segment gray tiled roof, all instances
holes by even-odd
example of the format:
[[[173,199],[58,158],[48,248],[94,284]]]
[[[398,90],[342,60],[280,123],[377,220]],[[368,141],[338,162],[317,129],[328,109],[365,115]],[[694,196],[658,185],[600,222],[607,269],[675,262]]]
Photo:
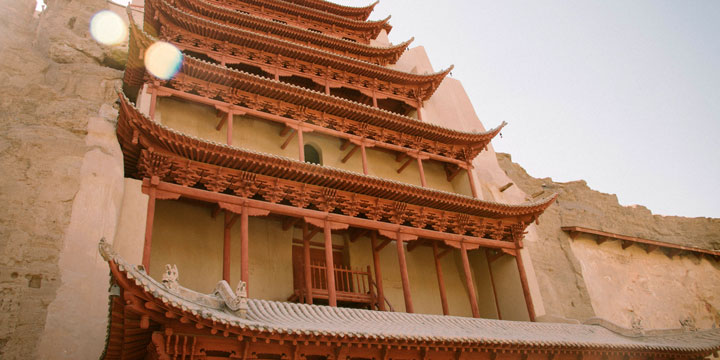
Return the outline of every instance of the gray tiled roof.
[[[253,299],[248,300],[249,309],[245,318],[234,315],[217,296],[202,294],[186,289],[173,293],[136,266],[127,263],[110,249],[109,245],[101,240],[100,251],[107,261],[113,261],[126,276],[165,304],[204,318],[239,328],[280,333],[323,335],[365,339],[391,339],[401,341],[441,341],[455,343],[485,345],[507,345],[585,349],[691,352],[710,352],[720,349],[720,329],[700,331],[664,331],[659,335],[626,336],[601,326],[557,323],[539,323],[468,318],[464,317],[386,312],[291,303]]]

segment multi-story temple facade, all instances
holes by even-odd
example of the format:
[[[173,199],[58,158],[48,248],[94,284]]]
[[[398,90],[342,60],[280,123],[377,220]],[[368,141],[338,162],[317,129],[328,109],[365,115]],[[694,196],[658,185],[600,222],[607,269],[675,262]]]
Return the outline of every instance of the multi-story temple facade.
[[[112,272],[109,326],[104,359],[305,359],[309,360],[412,359],[596,359],[703,358],[720,348],[717,331],[676,334],[627,332],[596,325],[538,323],[523,248],[526,231],[558,197],[551,193],[517,205],[492,201],[476,175],[474,162],[505,124],[486,131],[460,131],[437,125],[437,116],[454,116],[454,112],[426,106],[433,98],[450,69],[438,72],[407,71],[409,41],[394,45],[388,42],[389,20],[367,21],[374,5],[355,8],[318,0],[145,0],[143,24],[130,24],[129,54],[120,98],[117,136],[122,149],[126,181],[123,210],[114,244],[101,243],[100,249]],[[178,73],[161,78],[146,69],[147,49],[161,41],[172,44],[184,53]]]

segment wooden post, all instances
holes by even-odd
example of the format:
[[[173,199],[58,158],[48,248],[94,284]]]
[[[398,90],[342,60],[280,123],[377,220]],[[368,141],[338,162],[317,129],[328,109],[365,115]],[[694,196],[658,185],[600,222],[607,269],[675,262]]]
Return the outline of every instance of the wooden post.
[[[473,167],[472,164],[468,162],[466,170],[467,172],[472,195],[474,198],[478,198],[477,190],[476,190],[474,178],[472,172]]]
[[[232,216],[229,211],[225,211],[224,222],[224,231],[223,254],[223,279],[229,283],[230,283],[230,278],[231,244],[231,220]]]
[[[382,284],[382,279],[381,268],[380,264],[379,253],[377,249],[377,233],[373,230],[370,235],[372,250],[376,283],[378,290],[378,297],[379,301],[378,306],[379,310],[385,311],[385,305],[384,292]]]
[[[535,313],[528,284],[524,266],[522,260],[520,248],[516,249],[516,255],[515,259],[518,267],[521,283],[530,321],[535,322]]]
[[[407,267],[403,242],[399,233],[398,232],[396,240],[397,247],[397,251],[401,274],[401,278],[403,287],[403,291],[405,303],[406,312],[410,313],[414,312],[409,285],[409,280],[408,276]]]
[[[417,159],[420,176],[421,182],[422,187],[427,187],[425,175],[422,161],[421,157],[418,155]]]
[[[157,94],[157,89],[153,89],[151,93],[151,98],[149,110],[149,117],[154,120],[155,110],[156,110]]]
[[[227,145],[232,145],[233,127],[233,113],[229,111],[228,110],[227,117],[227,121],[226,119],[227,125]]]
[[[466,245],[463,241],[461,244],[461,255],[466,283],[473,317],[478,318],[480,317],[479,312],[476,295],[469,262]]]
[[[420,100],[418,100],[417,108],[417,116],[418,120],[422,121],[423,120],[421,111],[422,107],[422,104]]]
[[[324,231],[325,241],[325,248],[327,283],[329,300],[329,306],[337,307],[336,294],[334,271],[334,265],[332,249],[332,237],[330,225],[329,221],[325,221]]]
[[[245,282],[247,291],[249,297],[249,231],[249,227],[248,208],[245,206],[243,206],[240,220],[241,230],[241,280]]]
[[[492,288],[496,309],[498,316],[498,320],[502,320],[499,303],[498,300],[496,288],[495,286],[491,263],[489,254],[489,250],[486,250],[486,259],[488,266],[488,270]]]
[[[299,148],[299,161],[303,162],[305,161],[304,152],[304,148],[303,133],[302,128],[298,127],[297,131]]]
[[[372,97],[373,107],[377,108],[378,106],[377,98],[374,90],[372,93]]]
[[[366,176],[368,174],[367,157],[366,152],[366,148],[364,144],[365,143],[361,143],[361,152],[362,162],[363,172]]]
[[[305,285],[305,289],[306,295],[305,300],[307,304],[313,304],[312,289],[312,276],[310,264],[311,259],[310,252],[310,238],[308,235],[308,226],[305,221],[302,228],[303,244],[303,254]]]
[[[152,234],[154,219],[156,196],[156,190],[155,186],[151,186],[149,190],[149,197],[147,209],[146,223],[145,240],[143,249],[142,264],[147,274],[151,273],[149,265],[151,250]],[[156,177],[153,177],[152,181],[153,183]]]
[[[437,241],[433,241],[432,243],[436,272],[440,294],[443,312],[444,315],[449,315],[448,303],[447,300],[445,286],[439,257]]]

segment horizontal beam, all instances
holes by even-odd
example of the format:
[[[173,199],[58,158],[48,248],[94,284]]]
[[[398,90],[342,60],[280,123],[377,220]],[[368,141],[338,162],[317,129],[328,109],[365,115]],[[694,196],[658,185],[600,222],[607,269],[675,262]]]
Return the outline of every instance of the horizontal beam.
[[[182,186],[161,181],[157,186],[159,190],[177,194],[189,198],[209,202],[221,202],[239,205],[257,209],[269,211],[276,214],[297,217],[311,218],[330,221],[355,227],[373,230],[382,230],[390,232],[398,232],[404,235],[414,236],[432,240],[442,241],[449,245],[453,244],[459,247],[460,243],[465,243],[467,247],[479,247],[515,249],[518,245],[514,242],[503,241],[436,231],[366,219],[302,208],[282,204],[272,203],[204,190]],[[143,179],[143,186],[146,192],[151,185],[149,179]]]
[[[599,243],[609,239],[621,241],[622,247],[624,249],[632,245],[633,243],[645,245],[645,248],[648,253],[653,251],[659,248],[674,249],[682,251],[705,254],[717,257],[720,257],[720,251],[711,250],[693,247],[684,246],[660,241],[646,239],[624,235],[611,233],[599,230],[576,226],[568,226],[564,227],[561,227],[562,230],[568,232],[573,240],[580,234],[584,234],[593,235]]]
[[[324,242],[322,242],[310,241],[310,245],[315,247],[324,248]],[[303,245],[304,244],[302,239],[293,238],[292,243],[295,244]],[[345,246],[332,244],[332,248],[335,250],[343,250]]]

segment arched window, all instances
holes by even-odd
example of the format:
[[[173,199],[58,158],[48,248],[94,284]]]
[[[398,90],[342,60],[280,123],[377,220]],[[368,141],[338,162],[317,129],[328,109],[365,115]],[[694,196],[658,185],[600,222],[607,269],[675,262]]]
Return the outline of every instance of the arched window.
[[[320,153],[314,146],[307,144],[305,145],[304,146],[304,156],[305,162],[316,164],[318,165],[322,165]]]

